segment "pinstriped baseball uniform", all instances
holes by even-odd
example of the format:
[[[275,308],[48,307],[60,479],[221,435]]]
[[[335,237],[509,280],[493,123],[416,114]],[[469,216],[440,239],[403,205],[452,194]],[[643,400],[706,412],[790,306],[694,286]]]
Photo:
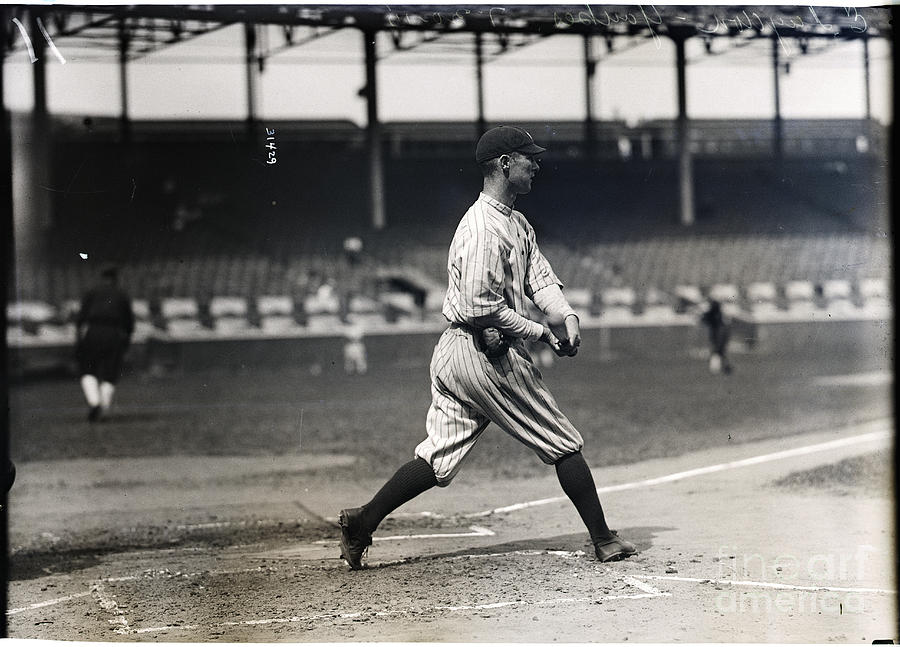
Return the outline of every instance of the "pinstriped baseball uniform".
[[[583,438],[558,407],[526,349],[522,339],[537,340],[542,336],[543,326],[524,317],[527,302],[539,289],[555,284],[562,285],[538,247],[532,227],[521,213],[483,193],[462,218],[451,244],[448,261],[448,288],[442,311],[451,324],[439,340],[431,361],[432,401],[426,420],[427,438],[418,445],[414,454],[430,463],[440,485],[447,485],[459,470],[462,462],[490,421],[531,448],[547,465],[582,449]],[[511,341],[508,354],[492,360],[478,349],[476,334],[486,326],[498,326]]]

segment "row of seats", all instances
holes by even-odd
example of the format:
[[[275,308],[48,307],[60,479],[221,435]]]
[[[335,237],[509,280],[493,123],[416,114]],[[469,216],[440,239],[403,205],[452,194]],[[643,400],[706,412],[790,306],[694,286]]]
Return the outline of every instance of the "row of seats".
[[[540,247],[566,285],[597,291],[608,285],[657,286],[668,291],[680,284],[748,283],[771,281],[782,284],[800,276],[819,284],[836,278],[853,281],[890,274],[890,247],[888,239],[860,234],[832,234],[828,235],[734,236],[667,238],[587,244],[576,250],[548,241]],[[339,283],[359,280],[360,270],[349,265],[341,254],[309,254],[278,259],[251,253],[229,254],[219,253],[192,257],[148,259],[123,265],[121,274],[123,287],[135,297],[170,296],[197,296],[203,294],[294,294],[311,273],[329,277]],[[68,266],[35,263],[18,266],[15,277],[16,299],[55,303],[79,297],[96,279],[96,268],[85,263]],[[398,245],[394,243],[371,247],[370,260],[378,266],[403,266],[415,268],[439,284],[446,284],[447,246]]]
[[[351,270],[339,256],[331,255],[298,256],[287,261],[280,261],[254,254],[212,254],[196,257],[157,259],[123,264],[120,274],[121,286],[131,295],[149,299],[155,292],[166,296],[210,294],[291,293],[311,275],[327,276],[337,281],[343,280]],[[17,270],[15,280],[17,296],[22,300],[58,302],[76,298],[97,281],[97,267],[93,265],[56,266],[47,264],[22,264]]]
[[[307,299],[296,299],[287,295],[263,295],[253,299],[237,296],[218,296],[203,302],[193,298],[173,297],[151,302],[142,298],[133,301],[138,339],[163,334],[179,337],[217,335],[238,335],[244,332],[266,335],[288,334],[302,330],[327,332],[342,322],[378,327],[399,323],[428,321],[440,323],[443,292],[431,290],[422,306],[410,293],[385,291],[376,299],[362,295],[342,296],[337,291],[321,290]],[[756,282],[743,286],[727,283],[714,284],[707,289],[694,285],[678,285],[672,292],[654,288],[639,291],[629,287],[608,287],[596,292],[583,288],[566,289],[567,297],[574,308],[588,317],[629,319],[636,316],[669,320],[672,314],[696,313],[709,298],[720,301],[727,312],[743,314],[761,321],[816,319],[815,313],[827,312],[852,317],[891,316],[890,287],[884,278],[867,278],[857,282],[831,280],[818,284],[805,280],[796,280],[778,285],[768,282]],[[29,339],[71,340],[79,302],[70,299],[57,307],[44,302],[15,302],[7,307],[8,337],[12,346]]]
[[[575,249],[551,242],[541,243],[541,250],[567,286],[599,291],[608,285],[654,286],[670,291],[683,284],[710,285],[717,283],[745,284],[770,281],[782,285],[800,276],[820,285],[832,280],[845,280],[853,283],[875,276],[887,276],[890,272],[890,247],[888,239],[859,234],[830,234],[832,235],[734,236],[667,238],[588,244]],[[425,248],[413,246],[392,251],[397,261],[423,268],[437,281],[446,281],[447,246]]]

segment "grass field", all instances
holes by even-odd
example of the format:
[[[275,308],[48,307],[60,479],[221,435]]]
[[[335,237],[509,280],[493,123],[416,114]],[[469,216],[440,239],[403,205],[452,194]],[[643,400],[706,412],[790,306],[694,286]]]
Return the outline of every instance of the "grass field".
[[[17,461],[96,457],[268,455],[337,453],[357,456],[357,462],[334,477],[345,478],[354,474],[387,475],[409,457],[424,433],[424,418],[430,400],[427,352],[393,362],[382,357],[365,376],[347,376],[327,361],[321,374],[313,375],[299,359],[294,369],[250,365],[241,370],[175,371],[161,377],[134,371],[122,379],[113,413],[102,424],[88,425],[77,378],[25,382],[11,387],[11,456]],[[891,415],[890,383],[850,384],[821,378],[890,371],[890,350],[862,342],[854,329],[841,333],[838,324],[819,324],[828,330],[799,345],[773,342],[734,356],[736,372],[729,376],[709,374],[702,358],[703,346],[670,346],[664,333],[650,330],[637,342],[613,349],[612,358],[600,359],[595,339],[586,334],[586,345],[576,359],[560,360],[542,372],[563,409],[586,438],[585,454],[592,466],[619,464],[728,444],[793,434]],[[489,428],[469,457],[466,469],[484,469],[497,476],[540,473],[546,468],[532,454],[498,430]]]

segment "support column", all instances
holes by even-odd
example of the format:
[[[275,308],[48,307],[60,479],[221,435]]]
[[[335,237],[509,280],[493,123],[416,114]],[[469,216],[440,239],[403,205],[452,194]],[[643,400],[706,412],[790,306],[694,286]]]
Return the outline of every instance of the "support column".
[[[381,131],[378,114],[376,30],[367,30],[363,33],[365,52],[367,116],[367,142],[369,157],[370,198],[371,222],[374,229],[379,230],[386,226],[383,157],[381,138]]]
[[[130,34],[129,34],[126,19],[120,17],[118,26],[119,34],[119,71],[121,111],[120,116],[120,129],[122,140],[126,142],[130,141],[130,121],[128,105],[128,81],[127,70],[128,54],[130,43]]]
[[[593,34],[584,34],[583,38],[585,73],[585,138],[587,154],[589,159],[593,159],[596,155],[596,127],[594,118],[593,101],[595,82],[595,77],[597,62],[594,57],[593,48]]]
[[[685,44],[688,36],[681,34],[674,34],[672,38],[676,47],[677,88],[678,98],[677,137],[677,150],[678,160],[680,221],[683,226],[692,226],[695,221],[692,154],[690,147],[689,126],[686,102],[686,67]]]
[[[477,107],[477,119],[476,126],[477,130],[476,137],[480,137],[482,133],[486,130],[486,124],[484,110],[484,94],[483,71],[483,34],[480,32],[475,32],[475,39],[476,63],[476,85]]]
[[[773,152],[776,161],[780,163],[783,157],[783,126],[781,113],[780,94],[780,45],[778,37],[775,35],[772,39],[774,90],[774,109],[773,132]]]
[[[14,216],[15,242],[14,256],[16,264],[21,267],[23,259],[36,260],[39,253],[43,234],[50,226],[52,207],[51,191],[52,163],[52,132],[47,110],[46,61],[46,42],[36,21],[40,13],[30,8],[27,25],[36,60],[32,65],[33,85],[33,107],[30,114],[16,119],[12,127],[13,211]]]
[[[31,40],[36,60],[32,65],[34,97],[33,116],[36,122],[45,122],[47,118],[46,83],[46,67],[45,62],[46,42],[41,32],[37,21],[38,15],[31,10],[29,17],[29,25],[31,36]]]
[[[256,44],[256,25],[249,23],[245,23],[245,56],[246,78],[247,104],[247,117],[248,127],[256,121],[257,103],[256,99],[258,79],[257,76],[258,72],[255,54]]]
[[[871,88],[870,65],[869,42],[868,37],[863,37],[863,55],[865,82],[865,116],[866,120],[871,120]]]

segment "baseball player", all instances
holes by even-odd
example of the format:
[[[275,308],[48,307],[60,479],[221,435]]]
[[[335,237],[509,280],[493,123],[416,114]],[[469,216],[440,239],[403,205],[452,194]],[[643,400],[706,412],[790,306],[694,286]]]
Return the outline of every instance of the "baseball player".
[[[710,353],[709,358],[709,372],[716,374],[721,372],[727,375],[732,372],[732,367],[726,355],[727,346],[730,336],[730,325],[722,310],[721,305],[716,299],[709,297],[707,310],[701,316],[701,322],[709,328]]]
[[[343,348],[344,368],[346,374],[350,375],[355,374],[362,375],[366,374],[368,366],[367,361],[367,351],[364,340],[364,332],[361,325],[353,323],[354,324],[345,324],[344,331],[344,344]]]
[[[561,292],[562,285],[536,244],[534,230],[522,214],[512,209],[517,195],[528,193],[539,167],[536,156],[544,151],[525,130],[504,125],[484,132],[476,147],[476,160],[483,174],[483,190],[458,225],[450,247],[448,263],[448,288],[442,310],[450,324],[436,345],[430,367],[432,402],[426,418],[427,437],[415,448],[415,458],[401,467],[365,506],[340,511],[342,557],[354,571],[362,567],[362,558],[379,523],[394,509],[434,486],[447,486],[486,427],[491,422],[532,449],[545,464],[554,465],[563,491],[569,496],[590,533],[597,558],[606,562],[636,554],[636,547],[608,528],[590,471],[581,453],[583,438],[558,407],[526,349],[526,341],[544,341],[560,356],[574,356],[580,344],[579,319]],[[555,323],[553,329],[524,317],[528,298]]]
[[[101,284],[84,294],[76,321],[76,351],[84,396],[89,406],[88,421],[95,422],[110,409],[115,391],[115,386],[121,373],[122,363],[134,329],[134,316],[129,296],[118,285],[118,273],[116,267],[110,266],[101,271]]]

